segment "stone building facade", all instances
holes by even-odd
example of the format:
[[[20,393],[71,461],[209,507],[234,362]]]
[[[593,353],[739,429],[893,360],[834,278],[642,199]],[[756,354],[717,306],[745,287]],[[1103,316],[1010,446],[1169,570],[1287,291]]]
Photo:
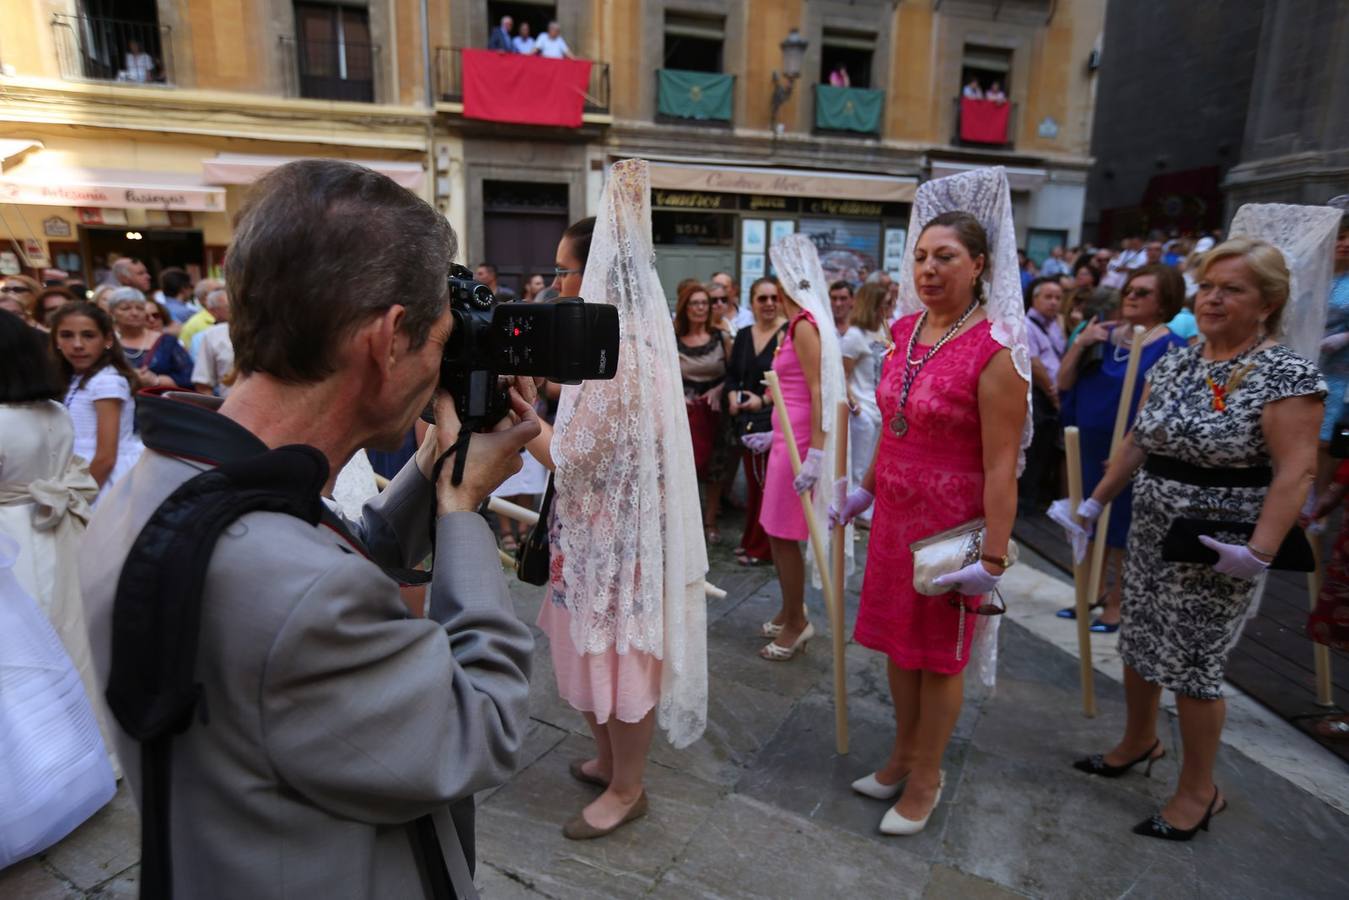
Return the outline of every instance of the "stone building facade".
[[[325,0],[11,0],[0,37],[0,214],[0,238],[15,238],[69,267],[93,270],[110,254],[142,255],[156,267],[183,263],[205,274],[219,267],[247,184],[284,159],[313,156],[353,159],[389,173],[442,209],[460,233],[466,262],[496,261],[511,288],[528,272],[550,270],[556,237],[567,223],[594,212],[608,165],[630,155],[652,160],[658,253],[664,280],[726,269],[745,281],[766,267],[765,245],[785,231],[809,231],[840,273],[855,278],[874,268],[897,268],[912,191],[924,180],[979,165],[1003,164],[1012,183],[1020,243],[1039,249],[1080,239],[1096,96],[1091,57],[1101,42],[1106,0]],[[555,18],[575,55],[592,61],[579,127],[485,120],[465,112],[464,52],[487,45],[489,29],[505,14],[542,28]],[[972,132],[974,110],[959,98],[970,79],[1006,89],[991,131]],[[783,78],[785,39],[804,41],[798,78]],[[709,113],[703,89],[726,99]],[[829,83],[838,68],[848,73],[848,86]],[[552,76],[540,59],[541,86]]]

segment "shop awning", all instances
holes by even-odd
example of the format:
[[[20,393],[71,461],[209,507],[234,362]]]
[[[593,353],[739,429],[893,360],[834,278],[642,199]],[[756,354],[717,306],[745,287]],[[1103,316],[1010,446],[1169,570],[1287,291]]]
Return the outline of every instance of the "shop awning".
[[[858,200],[877,202],[912,202],[917,186],[917,178],[897,176],[889,177],[841,172],[826,172],[818,170],[652,162],[650,168],[651,186],[664,189]]]
[[[215,158],[203,160],[203,179],[213,184],[234,185],[249,184],[276,168],[304,157],[287,157],[229,153],[220,153]],[[386,160],[354,159],[349,161],[369,168],[387,176],[400,185],[410,190],[420,192],[425,185],[425,170],[421,163]]]
[[[1043,169],[1020,167],[1004,167],[1009,185],[1012,190],[1032,191],[1037,189],[1048,180],[1048,172]],[[931,165],[932,178],[939,178],[984,167],[980,165],[945,161],[934,160]]]
[[[225,212],[225,192],[223,188],[203,183],[199,176],[183,173],[101,169],[62,165],[54,162],[44,163],[40,154],[0,176],[0,203],[81,207],[128,208],[213,212]]]

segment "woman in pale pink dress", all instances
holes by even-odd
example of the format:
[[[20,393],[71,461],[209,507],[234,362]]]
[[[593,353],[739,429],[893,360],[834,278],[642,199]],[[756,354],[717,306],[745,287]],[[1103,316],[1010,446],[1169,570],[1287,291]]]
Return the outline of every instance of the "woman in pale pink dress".
[[[643,782],[646,757],[657,723],[677,748],[699,738],[706,719],[705,586],[706,563],[693,458],[673,333],[651,259],[648,179],[645,162],[615,163],[600,219],[581,220],[565,232],[556,254],[560,294],[618,306],[621,338],[615,379],[564,387],[555,429],[546,426],[528,449],[554,474],[555,497],[550,518],[550,585],[536,624],[548,635],[559,696],[583,715],[597,744],[594,758],[573,760],[569,770],[577,780],[605,788],[598,798],[563,826],[564,836],[576,840],[602,837],[648,812]],[[533,385],[524,378],[515,382],[529,400]]]

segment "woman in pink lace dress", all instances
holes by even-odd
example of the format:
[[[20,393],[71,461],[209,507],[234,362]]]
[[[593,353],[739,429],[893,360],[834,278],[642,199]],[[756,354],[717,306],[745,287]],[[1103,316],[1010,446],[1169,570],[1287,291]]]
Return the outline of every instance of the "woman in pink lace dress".
[[[885,834],[912,834],[922,829],[941,795],[941,760],[962,705],[962,676],[980,618],[974,613],[1003,570],[1016,504],[1016,465],[1026,410],[1026,382],[1016,373],[1010,351],[992,337],[981,278],[990,257],[985,229],[968,213],[950,212],[937,216],[921,231],[914,250],[914,284],[926,311],[901,318],[893,327],[894,348],[885,364],[876,395],[884,426],[872,466],[841,512],[846,520],[876,500],[855,639],[862,645],[885,654],[897,722],[897,739],[887,764],[854,784],[858,792],[882,799],[901,798],[880,825]],[[914,591],[912,543],[980,517],[988,520],[983,559],[944,578],[953,593],[929,597]]]

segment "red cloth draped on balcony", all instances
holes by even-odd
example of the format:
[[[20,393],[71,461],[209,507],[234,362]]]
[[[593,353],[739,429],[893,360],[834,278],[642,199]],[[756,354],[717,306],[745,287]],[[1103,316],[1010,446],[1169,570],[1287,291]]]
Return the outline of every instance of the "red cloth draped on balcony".
[[[462,54],[463,114],[467,118],[511,123],[579,128],[582,124],[582,114],[590,79],[591,60],[550,59],[475,49],[463,49]]]
[[[960,139],[964,141],[991,144],[1005,144],[1007,140],[1010,111],[1010,104],[1006,102],[997,103],[989,100],[961,97]]]

